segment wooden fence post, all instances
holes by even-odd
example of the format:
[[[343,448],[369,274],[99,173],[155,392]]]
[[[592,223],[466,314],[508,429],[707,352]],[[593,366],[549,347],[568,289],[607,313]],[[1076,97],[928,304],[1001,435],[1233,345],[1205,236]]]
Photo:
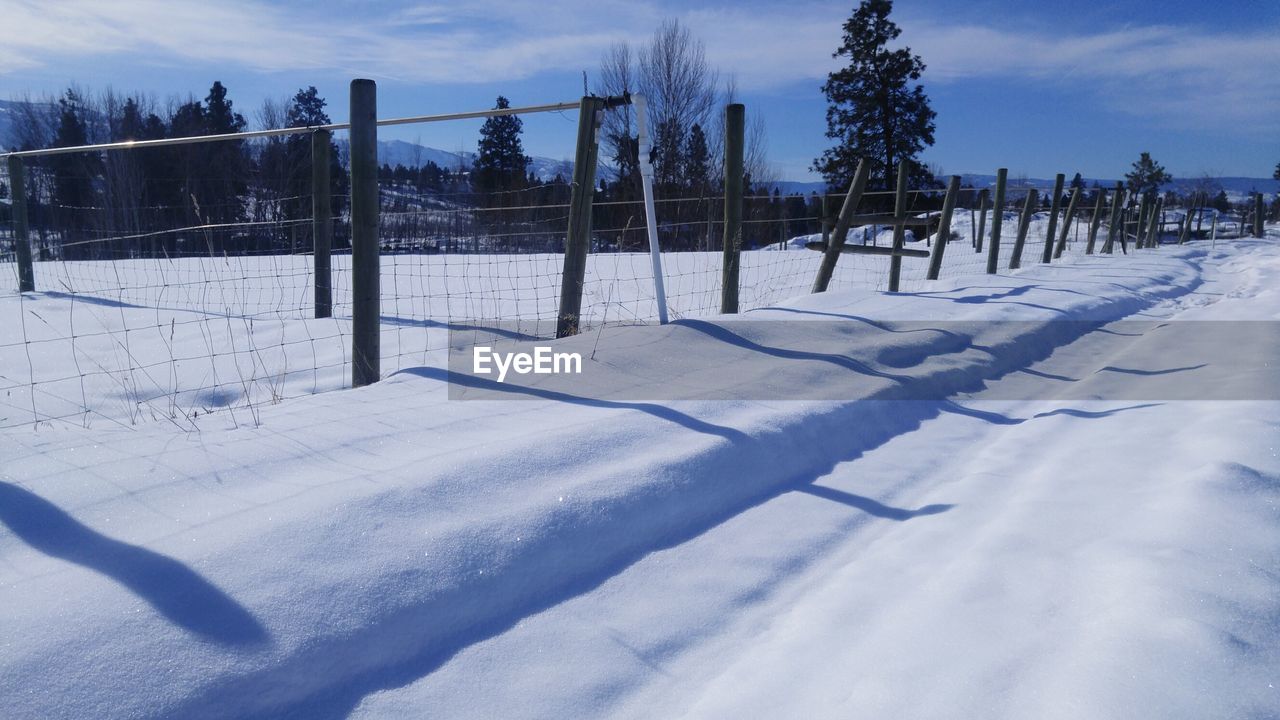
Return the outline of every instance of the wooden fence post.
[[[870,162],[863,157],[859,162],[838,216],[835,229],[828,239],[821,264],[811,292],[817,293],[826,291],[843,247],[846,242],[852,218],[855,213],[868,180],[870,171]]]
[[[1032,216],[1035,214],[1038,197],[1037,191],[1032,187],[1028,193],[1019,222],[1018,231],[1009,265],[1010,270],[1020,268],[1021,257]]]
[[[905,227],[904,222],[907,212],[907,187],[910,161],[904,160],[899,163],[898,174],[895,196],[895,209],[894,216],[895,222],[892,249],[893,254],[890,259],[889,292],[898,292],[900,285],[901,263],[902,258],[900,254],[905,242]]]
[[[1123,184],[1118,181],[1113,192],[1108,228],[1108,234],[1102,250],[1103,254],[1114,254],[1114,244],[1118,233],[1123,242],[1124,205],[1127,199]]]
[[[727,106],[725,110],[724,180],[725,184],[725,198],[721,313],[731,314],[739,311],[739,292],[740,258],[742,239],[741,225],[743,206],[745,113],[744,105],[735,103]]]
[[[1144,240],[1150,202],[1147,195],[1144,193],[1139,195],[1138,200],[1134,242],[1135,250],[1142,249]]]
[[[951,220],[959,189],[961,178],[957,175],[952,175],[942,208],[937,236],[933,247],[927,274],[927,280],[938,280],[946,246],[949,240]]]
[[[1066,213],[1063,220],[1063,227],[1055,249],[1054,248],[1053,259],[1060,259],[1065,250],[1067,238],[1074,219],[1074,214],[1079,200],[1080,188],[1073,188],[1068,205]],[[1046,240],[1052,240],[1051,237]]]
[[[1094,255],[1096,238],[1101,224],[1104,202],[1106,195],[1105,189],[1099,188],[1093,214],[1091,218],[1087,239],[1086,250],[1086,255]]]
[[[319,128],[312,135],[312,228],[314,283],[314,318],[331,318],[332,310],[331,250],[332,234],[330,169],[331,153],[331,132]]]
[[[1156,198],[1152,208],[1151,219],[1148,226],[1147,239],[1145,247],[1153,249],[1158,247],[1159,241],[1159,235],[1162,228],[1163,198]]]
[[[1264,238],[1264,219],[1265,219],[1263,194],[1259,191],[1255,196],[1254,227],[1254,238]]]
[[[377,382],[380,378],[380,318],[379,197],[378,179],[376,85],[372,79],[355,79],[350,84],[350,141],[352,264],[352,385],[359,387]]]
[[[829,244],[832,227],[829,216],[828,205],[828,193],[824,190],[821,196],[821,217],[820,222],[821,232],[821,236],[824,247]]]
[[[1059,212],[1061,208],[1061,200],[1065,178],[1064,174],[1060,173],[1055,176],[1055,180],[1048,224],[1041,260],[1042,264],[1051,262],[1053,247]]]
[[[985,188],[978,193],[978,214],[976,228],[976,235],[974,243],[974,248],[976,253],[981,253],[983,248],[987,206],[989,195],[989,190]]]
[[[13,241],[18,268],[19,292],[35,292],[32,252],[29,237],[27,209],[28,194],[25,188],[25,168],[22,158],[12,156],[8,158],[13,237]]]
[[[996,274],[998,270],[998,260],[1004,209],[1008,168],[999,168],[997,172],[997,180],[992,210],[991,236],[989,245],[986,274]]]
[[[579,119],[562,278],[556,336],[560,338],[578,334],[581,323],[581,304],[591,237],[591,218],[598,147],[598,132],[605,106],[605,99],[586,95],[580,102]]]
[[[1190,197],[1187,201],[1182,226],[1180,229],[1178,243],[1180,245],[1185,244],[1190,238],[1192,219],[1194,207],[1194,200]]]

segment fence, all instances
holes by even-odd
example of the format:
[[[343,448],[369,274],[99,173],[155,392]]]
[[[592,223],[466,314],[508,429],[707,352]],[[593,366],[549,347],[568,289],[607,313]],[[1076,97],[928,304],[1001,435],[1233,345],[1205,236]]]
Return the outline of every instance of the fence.
[[[618,180],[608,200],[595,201],[599,114],[625,109],[626,98],[597,98],[525,108],[377,121],[371,81],[352,85],[352,123],[281,129],[216,138],[182,138],[10,154],[0,173],[11,198],[0,216],[0,256],[13,290],[0,297],[0,427],[160,421],[191,429],[210,413],[236,424],[255,424],[261,405],[294,396],[365,384],[403,368],[443,361],[451,331],[497,326],[520,336],[551,337],[610,323],[654,322],[659,316],[641,192]],[[1062,175],[1051,188],[1010,182],[1002,169],[993,188],[964,188],[954,176],[944,189],[908,187],[903,167],[896,190],[868,191],[862,168],[846,193],[784,197],[738,184],[742,141],[740,105],[726,124],[726,188],[659,189],[655,204],[667,309],[676,318],[749,310],[812,291],[851,289],[918,291],[939,279],[997,272],[1079,254],[1125,253],[1156,246],[1160,238],[1226,237],[1220,217],[1196,203],[1179,214],[1118,189],[1064,192]],[[397,175],[376,164],[376,127],[383,125],[575,110],[579,110],[572,175],[483,193],[458,172],[435,177]],[[83,205],[58,203],[70,181],[83,183]],[[235,143],[255,162],[234,172],[208,172],[231,167]],[[1240,233],[1260,228],[1260,209],[1237,223]],[[350,186],[340,157],[345,140]]]

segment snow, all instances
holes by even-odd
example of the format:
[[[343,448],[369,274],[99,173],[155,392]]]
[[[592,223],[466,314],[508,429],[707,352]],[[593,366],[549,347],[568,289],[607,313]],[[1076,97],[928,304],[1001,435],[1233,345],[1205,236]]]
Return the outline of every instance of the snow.
[[[600,330],[553,344],[595,356],[576,391],[535,378],[502,400],[452,400],[441,353],[423,354],[420,334],[388,379],[363,389],[311,394],[258,405],[254,424],[200,420],[183,432],[167,422],[26,425],[0,433],[0,702],[13,717],[971,717],[1267,717],[1277,708],[1279,594],[1280,404],[1273,400],[1132,400],[1175,367],[1187,383],[1213,376],[1214,348],[1189,346],[1169,322],[1280,319],[1280,248],[1273,238],[1183,245],[1041,265],[1029,246],[1022,270],[988,277],[966,256],[945,279],[892,295],[855,282],[820,296],[805,295],[813,251],[756,251],[743,267],[796,257],[797,289],[744,315]],[[812,392],[856,367],[874,371],[856,394],[833,398]],[[961,339],[882,326],[888,321],[973,324]],[[69,313],[73,300],[48,293],[21,300],[23,312]],[[306,288],[305,272],[273,274],[302,277],[297,286],[263,283],[261,302],[271,308]],[[1257,397],[1278,397],[1269,373],[1227,378]],[[784,355],[785,364],[718,365],[726,351]],[[1275,345],[1239,346],[1245,364],[1273,368]],[[616,277],[648,278],[628,257],[596,256]],[[934,399],[900,400],[894,375],[935,390]],[[462,277],[457,257],[442,275],[393,263],[401,278]],[[156,306],[121,307],[119,298],[100,317],[161,316]],[[414,314],[441,292],[409,291]],[[77,323],[99,310],[75,299]],[[383,340],[434,330],[386,329]],[[1140,338],[1112,330],[1143,320]],[[841,333],[814,333],[839,320]],[[231,328],[241,340],[260,330]]]

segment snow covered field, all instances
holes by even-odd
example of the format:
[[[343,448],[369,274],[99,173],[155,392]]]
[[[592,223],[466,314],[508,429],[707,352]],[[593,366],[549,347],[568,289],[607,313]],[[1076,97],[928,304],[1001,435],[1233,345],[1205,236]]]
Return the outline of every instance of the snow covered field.
[[[350,256],[333,257],[333,318],[313,319],[313,270],[309,256],[264,256],[35,263],[37,294],[18,295],[15,265],[6,265],[0,278],[0,430],[55,425],[88,427],[163,422],[188,430],[256,424],[260,407],[301,396],[350,386]],[[448,345],[448,329],[503,322],[531,336],[554,335],[562,255],[392,255],[381,258],[383,374],[431,363]],[[651,323],[657,319],[649,257],[641,252],[590,255],[583,295],[583,325]],[[742,254],[739,306],[746,311],[808,293],[821,258],[819,253],[802,249],[768,249]],[[673,317],[706,317],[719,312],[721,253],[664,253],[664,270],[669,308]],[[887,257],[845,256],[829,285],[832,290],[884,290],[887,282]],[[943,267],[943,279],[982,274],[986,258],[961,242],[952,244]],[[903,264],[903,291],[927,291],[939,286],[924,279],[927,262],[912,258]],[[1033,221],[1023,263],[1037,262],[1047,226],[1047,213]],[[967,238],[970,216],[962,212],[952,227]],[[1076,241],[1065,260],[1071,262],[1081,243]],[[1003,267],[1012,246],[1006,236]]]
[[[557,391],[519,400],[451,401],[442,356],[401,353],[400,371],[371,387],[258,404],[254,423],[198,422],[187,432],[165,422],[30,425],[0,434],[0,705],[10,717],[295,717],[299,718],[508,717],[1274,717],[1280,710],[1280,402],[1269,400],[1168,401],[1142,384],[1211,377],[1212,348],[1190,346],[1162,321],[1280,321],[1280,233],[1265,239],[1193,244],[1107,257],[1071,255],[1063,263],[986,277],[968,257],[941,281],[894,296],[851,283],[821,296],[803,296],[812,272],[797,269],[798,290],[742,317],[618,328],[556,342],[620,378],[652,382],[653,367],[727,391],[769,382],[813,385],[858,366],[876,378],[864,397],[808,400],[615,401]],[[777,378],[703,366],[728,342],[794,358],[796,370]],[[798,356],[787,341],[805,319],[848,323],[840,356]],[[882,320],[979,322],[986,334],[958,338],[883,329]],[[1220,396],[1277,397],[1277,376],[1242,372]],[[1280,351],[1273,334],[1238,349],[1247,364],[1271,369]],[[936,386],[940,400],[893,400],[897,376]],[[816,252],[753,252],[765,262],[816,263]],[[22,310],[65,310],[68,298],[21,299]],[[104,312],[158,314],[120,297]],[[397,333],[442,331],[420,325],[384,329],[384,344]],[[1159,319],[1139,335],[1110,324]],[[104,310],[78,300],[79,318]]]

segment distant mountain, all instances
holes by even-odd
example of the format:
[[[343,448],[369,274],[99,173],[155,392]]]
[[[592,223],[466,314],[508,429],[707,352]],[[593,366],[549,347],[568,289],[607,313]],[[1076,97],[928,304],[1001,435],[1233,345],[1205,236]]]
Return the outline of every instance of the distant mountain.
[[[786,195],[800,194],[805,195],[813,193],[823,194],[826,191],[827,185],[824,181],[808,182],[794,181],[778,181],[768,184],[771,191],[776,188],[781,194]]]
[[[1280,180],[1269,178],[1255,178],[1232,176],[1225,176],[1211,179],[1225,191],[1232,202],[1238,202],[1247,198],[1251,193],[1260,191],[1267,195],[1273,195],[1280,192]],[[1200,177],[1184,178],[1176,177],[1173,181],[1161,186],[1162,191],[1172,190],[1184,195],[1197,189],[1203,181]],[[974,174],[961,173],[962,185],[980,188],[995,187],[996,175]],[[1052,187],[1054,180],[1041,178],[1026,178],[1009,176],[1008,182],[1010,187],[1017,185],[1032,186],[1039,188]],[[1105,188],[1114,188],[1118,179],[1083,178],[1088,187],[1092,187],[1095,182]]]
[[[469,169],[476,159],[476,153],[464,150],[448,151],[399,140],[391,140],[378,142],[378,164],[401,165],[410,168],[420,167],[428,162],[433,162],[443,168],[451,170]],[[572,177],[573,168],[571,160],[557,160],[545,157],[532,156],[529,168],[540,181],[551,181],[558,175],[567,181]],[[603,164],[597,167],[597,178],[612,177],[612,170]],[[341,138],[338,142],[340,152],[344,154],[348,152],[346,141]]]

